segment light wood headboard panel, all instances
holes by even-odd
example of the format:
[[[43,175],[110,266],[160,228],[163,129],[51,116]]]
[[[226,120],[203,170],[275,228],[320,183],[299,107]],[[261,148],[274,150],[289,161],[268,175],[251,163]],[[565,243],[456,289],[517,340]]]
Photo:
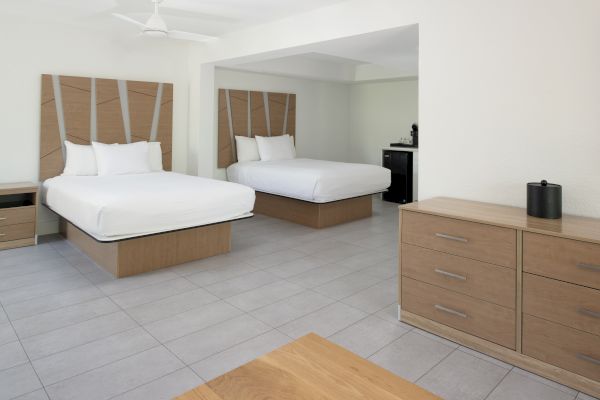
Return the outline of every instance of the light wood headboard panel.
[[[104,143],[125,143],[145,140],[150,141],[160,141],[163,154],[163,166],[165,170],[171,170],[172,156],[172,125],[173,85],[169,83],[160,83],[49,75],[42,75],[40,146],[40,162],[39,177],[40,181],[62,174],[64,166],[64,139],[79,144],[90,144],[92,140]]]
[[[225,168],[237,161],[234,136],[276,136],[287,134],[295,137],[296,113],[296,95],[292,94],[224,89],[219,89],[218,96],[218,168]]]

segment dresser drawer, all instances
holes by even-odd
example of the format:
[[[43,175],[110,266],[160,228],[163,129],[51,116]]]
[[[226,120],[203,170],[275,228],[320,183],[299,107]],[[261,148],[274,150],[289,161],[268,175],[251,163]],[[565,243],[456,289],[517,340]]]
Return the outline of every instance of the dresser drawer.
[[[523,238],[523,265],[524,271],[581,285],[600,289],[600,245],[584,242],[525,232]]]
[[[523,322],[523,353],[539,360],[576,373],[600,382],[600,336],[594,335],[571,328],[529,315],[524,315]]]
[[[523,309],[525,313],[552,321],[594,334],[600,335],[600,290],[593,289],[556,280],[525,273],[523,283]]]
[[[35,236],[35,223],[24,223],[26,224],[6,225],[0,227],[0,242],[3,242],[21,239],[30,238]]]
[[[402,211],[402,241],[406,243],[495,264],[507,267],[516,268],[516,231],[512,229],[499,227],[426,214],[407,211]]]
[[[420,281],[435,285],[510,308],[515,308],[516,286],[516,270],[427,249],[405,243],[401,245],[402,275]]]
[[[8,208],[0,209],[0,226],[28,223],[35,221],[35,206],[27,206],[23,207]]]
[[[404,277],[402,281],[401,305],[402,309],[501,345],[515,350],[515,310],[506,308],[445,289]]]

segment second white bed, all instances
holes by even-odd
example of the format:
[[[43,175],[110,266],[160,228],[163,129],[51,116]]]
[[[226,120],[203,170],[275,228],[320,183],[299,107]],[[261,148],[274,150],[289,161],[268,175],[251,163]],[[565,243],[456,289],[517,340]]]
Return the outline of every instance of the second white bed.
[[[249,186],[258,191],[317,203],[323,203],[366,195],[384,191],[391,185],[391,175],[389,170],[375,165],[338,162],[299,158],[295,159],[272,161],[252,161],[240,162],[233,164],[227,168],[227,180]]]

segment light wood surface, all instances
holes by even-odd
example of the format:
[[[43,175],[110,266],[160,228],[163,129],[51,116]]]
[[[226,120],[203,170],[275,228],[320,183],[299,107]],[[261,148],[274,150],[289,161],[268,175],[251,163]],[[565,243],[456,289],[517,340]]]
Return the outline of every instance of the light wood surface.
[[[516,297],[515,292],[515,280],[516,270],[448,254],[408,244],[402,244],[400,255],[403,259],[402,266],[402,275],[417,280],[464,294],[509,308],[515,308]]]
[[[600,397],[600,384],[599,382],[556,366],[511,350],[505,347],[459,330],[412,313],[402,310],[402,321],[426,331],[433,332],[437,335],[498,359],[562,384],[596,397]]]
[[[524,328],[523,343],[523,353],[537,359],[560,367],[596,381],[600,381],[600,336],[594,335],[571,328],[529,315],[525,314],[523,324]]]
[[[402,284],[402,308],[410,312],[439,322],[515,350],[515,310],[503,307],[445,289],[411,279],[404,276]]]
[[[531,274],[525,273],[523,286],[524,296],[524,312],[528,314],[600,336],[600,290],[593,289]]]
[[[371,195],[364,196],[348,199],[327,203],[314,203],[282,196],[278,196],[260,192],[256,192],[256,199],[254,209],[255,213],[266,215],[315,228],[323,228],[372,216],[372,199]]]
[[[523,247],[524,271],[590,287],[600,290],[600,245],[585,242],[534,234],[525,232],[524,237]]]
[[[38,196],[38,185],[31,182],[18,182],[10,183],[0,184],[0,197],[6,196],[4,202],[0,201],[5,208],[0,208],[0,250],[22,247],[33,245],[37,243],[36,228],[36,220]],[[14,205],[14,197],[19,195],[25,195],[30,203],[30,205]],[[12,207],[6,207],[9,205],[13,205]]]
[[[31,182],[18,182],[16,183],[8,183],[0,184],[0,196],[3,195],[17,194],[26,193],[38,193],[38,185]]]
[[[10,225],[0,226],[0,241],[6,242],[15,240],[22,239],[30,238],[35,236],[35,223],[31,222],[29,223]]]
[[[67,221],[61,218],[61,234],[78,247],[98,264],[117,277],[125,277],[220,254],[230,251],[231,241],[231,226],[230,222],[204,226],[112,242],[99,242]]]
[[[420,213],[410,212],[403,209],[402,239],[404,243],[411,244],[503,266],[516,268],[516,231],[512,229],[448,218]]]
[[[177,400],[265,400],[269,399],[286,400],[312,399],[331,400],[365,400],[369,399],[388,400],[440,400],[437,396],[342,348],[314,334],[310,334],[297,340],[217,378],[177,398]]]
[[[33,205],[29,206],[7,208],[0,208],[0,227],[7,225],[19,224],[26,223],[35,222],[36,206]]]

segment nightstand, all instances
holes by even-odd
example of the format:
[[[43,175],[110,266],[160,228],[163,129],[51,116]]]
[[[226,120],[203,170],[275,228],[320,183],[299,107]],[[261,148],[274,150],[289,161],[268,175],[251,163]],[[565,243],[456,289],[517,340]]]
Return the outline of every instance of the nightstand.
[[[36,228],[36,214],[38,198],[38,185],[30,182],[19,183],[0,184],[0,250],[35,245],[37,241]]]

